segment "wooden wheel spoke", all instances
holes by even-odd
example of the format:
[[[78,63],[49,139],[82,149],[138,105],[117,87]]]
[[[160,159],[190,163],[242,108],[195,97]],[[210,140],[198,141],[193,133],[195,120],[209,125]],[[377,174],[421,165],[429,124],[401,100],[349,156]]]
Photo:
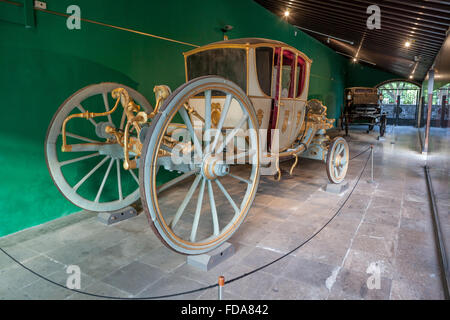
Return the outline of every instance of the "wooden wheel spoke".
[[[215,203],[214,195],[211,181],[209,180],[207,181],[208,185],[208,195],[210,202],[211,212],[213,224],[213,231],[215,236],[219,235],[220,231],[219,226],[219,222],[218,218],[217,209]]]
[[[207,90],[205,93],[205,130],[207,130],[211,129],[211,90]]]
[[[343,144],[340,144],[338,147],[338,149],[337,154],[340,155],[345,149]]]
[[[211,133],[211,90],[207,90],[205,93],[205,132]],[[206,144],[205,149],[209,148],[210,140],[211,140],[211,136],[210,136],[205,140]]]
[[[239,209],[234,201],[226,190],[225,188],[219,180],[220,179],[215,179],[215,181],[219,188],[222,192],[226,198],[227,199],[234,210],[236,215],[237,215],[240,213],[240,209]]]
[[[108,92],[103,92],[102,94],[105,107],[105,109],[108,113],[110,110],[108,99]],[[110,123],[113,124],[113,123],[112,119],[111,114],[108,114],[107,116]]]
[[[246,157],[248,156],[251,157],[255,155],[256,153],[256,151],[252,149],[252,150],[241,152],[236,154],[231,157],[226,159],[227,163],[230,163]]]
[[[117,178],[118,190],[119,200],[123,200],[122,188],[121,179],[121,172],[120,163],[119,159],[116,159],[117,174]]]
[[[111,157],[109,156],[107,156],[102,160],[90,171],[73,187],[73,190],[76,192],[83,183],[94,173]]]
[[[206,179],[204,178],[203,177],[199,192],[198,197],[197,205],[193,223],[190,238],[191,241],[194,242],[196,241],[197,232],[201,213],[202,205],[205,189]]]
[[[221,114],[219,122],[218,122],[216,134],[213,142],[211,146],[210,150],[214,151],[216,147],[219,140],[219,136],[221,135],[222,128],[224,124],[227,115],[230,107],[233,96],[231,94],[227,94],[226,98]]]
[[[185,209],[187,205],[191,199],[202,177],[201,175],[198,175],[191,186],[183,201],[177,211],[171,223],[170,224],[171,228],[175,227],[184,212]]]
[[[139,186],[139,180],[135,174],[132,170],[133,169],[128,169],[130,170],[126,170],[129,172],[130,172],[130,173],[135,181],[136,181],[136,182]]]
[[[157,193],[163,192],[164,191],[172,187],[188,178],[197,172],[199,171],[197,170],[192,170],[194,171],[187,172],[178,177],[171,180],[162,185],[157,188]]]
[[[100,141],[91,139],[86,137],[85,137],[75,134],[68,132],[66,132],[66,136],[69,137],[82,141],[90,143],[101,143]]]
[[[78,162],[95,157],[100,155],[101,154],[97,152],[89,155],[88,155],[73,159],[65,161],[59,163],[60,168],[61,167],[74,163]]]
[[[189,116],[185,108],[183,107],[182,107],[179,112],[188,129],[189,132],[194,143],[194,147],[197,152],[198,156],[201,157],[203,156],[203,153],[201,145],[196,134]]]
[[[104,187],[110,172],[113,164],[115,160],[113,159],[112,158],[109,164],[107,169],[100,186],[95,199],[95,200],[93,201],[98,203],[101,195],[103,191]]]
[[[338,168],[335,166],[333,170],[334,170],[335,176],[337,178],[339,178]]]
[[[248,184],[251,185],[253,182],[250,180],[237,176],[230,173],[231,174],[227,174],[231,177],[235,179]]]

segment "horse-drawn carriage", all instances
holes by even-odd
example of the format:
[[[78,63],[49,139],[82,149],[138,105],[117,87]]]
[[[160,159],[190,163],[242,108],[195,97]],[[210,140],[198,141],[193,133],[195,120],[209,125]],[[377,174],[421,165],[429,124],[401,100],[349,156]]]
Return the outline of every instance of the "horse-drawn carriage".
[[[291,173],[297,163],[297,156],[326,161],[326,171],[331,182],[340,183],[347,173],[349,150],[346,141],[340,137],[330,140],[326,133],[335,120],[326,119],[326,108],[317,100],[307,101],[311,60],[301,52],[281,42],[250,38],[213,43],[185,53],[186,82],[172,93],[167,86],[155,86],[156,105],[154,109],[142,95],[133,89],[117,83],[102,83],[89,86],[75,93],[63,103],[52,119],[46,138],[46,158],[50,173],[57,187],[70,202],[86,210],[98,212],[120,210],[141,198],[143,207],[156,234],[170,248],[183,254],[199,254],[214,249],[231,237],[244,220],[253,202],[261,174],[280,176],[279,159],[295,158]]]
[[[360,125],[368,125],[368,132],[372,131],[375,126],[379,126],[380,133],[380,137],[384,136],[386,129],[387,121],[386,114],[382,112],[381,102],[382,100],[382,95],[379,95],[377,88],[363,87],[354,87],[345,89],[345,105],[341,117],[341,129],[345,131],[348,136],[349,124]]]

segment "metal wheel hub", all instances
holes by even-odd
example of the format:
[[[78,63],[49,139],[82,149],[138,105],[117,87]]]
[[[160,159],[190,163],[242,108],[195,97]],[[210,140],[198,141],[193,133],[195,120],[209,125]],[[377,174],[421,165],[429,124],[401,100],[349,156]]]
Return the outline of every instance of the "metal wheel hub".
[[[221,160],[211,155],[206,155],[208,156],[205,156],[202,162],[202,173],[205,178],[209,180],[213,180],[217,178],[217,177],[221,177],[226,175],[230,173],[230,167]]]
[[[95,126],[95,130],[96,134],[99,138],[108,139],[114,138],[114,136],[113,135],[106,132],[106,127],[110,126],[111,127],[115,128],[114,124],[110,122],[100,122]]]
[[[341,167],[342,165],[342,156],[338,155],[335,160],[335,167]]]

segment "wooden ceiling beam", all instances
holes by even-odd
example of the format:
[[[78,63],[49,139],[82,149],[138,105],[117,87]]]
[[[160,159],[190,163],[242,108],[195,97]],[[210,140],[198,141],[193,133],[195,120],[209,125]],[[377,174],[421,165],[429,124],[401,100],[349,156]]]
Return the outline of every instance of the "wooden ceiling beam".
[[[329,5],[324,5],[301,2],[296,2],[284,0],[258,0],[258,2],[262,4],[267,3],[272,3],[276,7],[281,9],[287,7],[302,10],[313,10],[316,12],[321,12],[325,15],[333,15],[337,18],[341,20],[353,21],[366,22],[368,16],[365,12],[363,13],[360,12],[356,13],[349,12],[347,7],[339,9],[334,8],[330,8]],[[404,28],[406,24],[416,28],[422,27],[426,27],[432,29],[438,30],[445,34],[449,26],[444,25],[418,22],[414,22],[410,20],[406,19],[398,18],[394,17],[382,16],[382,23],[387,21],[391,24],[396,26],[400,28]]]
[[[450,9],[448,4],[440,4],[435,2],[427,1],[407,0],[409,1],[397,0],[383,0],[386,2],[393,3],[404,6],[408,6],[416,8],[431,10],[445,13],[450,14]]]
[[[412,39],[418,42],[425,44],[435,44],[435,47],[440,48],[442,45],[444,38],[429,37],[428,35],[423,35],[419,33],[415,33],[411,38],[408,34],[405,38],[405,34],[400,34],[394,30],[391,30],[391,28],[385,28],[386,30],[393,31],[388,33],[382,33],[378,30],[372,30],[374,31],[367,30],[363,24],[359,25],[361,27],[356,30],[354,29],[350,29],[351,27],[355,27],[355,24],[344,22],[339,22],[337,23],[334,19],[321,17],[320,14],[313,13],[307,12],[302,12],[302,14],[297,21],[305,21],[301,18],[308,18],[312,20],[322,19],[322,20],[327,22],[325,25],[335,30],[336,27],[342,26],[346,26],[350,27],[346,29],[348,33],[349,30],[355,33],[362,33],[366,31],[372,34],[378,33],[384,36],[389,34],[391,37],[393,34],[397,34],[406,39],[407,38]],[[323,32],[323,30],[314,30],[317,31]],[[417,36],[422,36],[427,39],[425,39]],[[345,36],[348,38],[348,34]],[[325,32],[330,32],[329,30]]]
[[[384,2],[382,2],[378,4],[383,12],[383,8],[385,8],[411,13],[415,15],[421,15],[428,16],[434,18],[436,17],[450,21],[450,13],[446,13],[427,9],[423,9],[417,10],[417,8],[411,7],[408,6],[408,2],[404,2],[402,6],[397,6]],[[355,0],[349,3],[347,1],[346,5],[357,6],[361,6],[352,2],[357,2],[366,4],[366,7],[373,4],[373,1],[363,0]],[[328,1],[343,3],[342,1],[334,0],[330,0]]]
[[[382,2],[378,4],[381,10],[381,16],[382,22],[386,17],[394,19],[397,19],[397,17],[410,19],[415,20],[418,18],[425,22],[439,24],[444,26],[448,25],[450,17],[442,18],[435,16],[434,15],[432,19],[424,15],[420,15],[418,9],[416,12],[407,14],[392,10],[383,10],[384,3]],[[361,6],[355,5],[353,1],[349,1],[345,2],[341,1],[334,1],[330,0],[326,1],[320,0],[314,0],[314,2],[308,1],[294,1],[294,3],[304,3],[310,5],[314,4],[321,3],[325,6],[334,7],[332,8],[342,9],[354,12],[366,17],[368,17],[366,10],[368,6]],[[397,8],[394,10],[398,10]]]

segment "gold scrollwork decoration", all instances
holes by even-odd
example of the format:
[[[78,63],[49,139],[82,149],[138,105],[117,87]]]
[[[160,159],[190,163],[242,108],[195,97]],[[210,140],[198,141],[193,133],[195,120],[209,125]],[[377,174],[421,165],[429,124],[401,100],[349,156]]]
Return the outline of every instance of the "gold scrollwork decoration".
[[[262,109],[258,109],[257,114],[258,124],[260,128],[262,124],[262,120],[264,116],[264,111]]]
[[[303,112],[302,111],[298,111],[297,116],[296,127],[298,127],[301,121],[302,116]]]
[[[219,123],[222,110],[222,105],[221,107],[220,103],[212,103],[211,106],[211,121],[215,128],[218,124]]]
[[[282,133],[284,133],[286,131],[288,124],[290,112],[289,110],[285,110],[285,114],[284,121],[282,127]]]

